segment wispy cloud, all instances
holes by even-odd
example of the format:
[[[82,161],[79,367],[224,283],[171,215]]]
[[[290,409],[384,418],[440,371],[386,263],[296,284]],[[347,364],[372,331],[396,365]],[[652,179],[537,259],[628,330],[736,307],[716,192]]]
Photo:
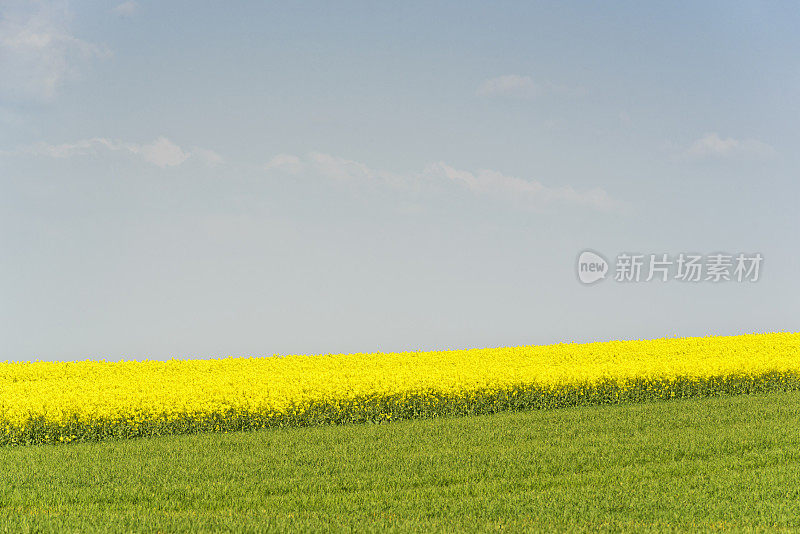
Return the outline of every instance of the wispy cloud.
[[[537,82],[530,76],[513,74],[508,74],[484,80],[476,90],[476,95],[483,97],[502,97],[526,99],[548,94],[580,95],[586,92],[581,88],[570,88],[547,81]]]
[[[290,174],[298,174],[304,170],[304,164],[300,158],[294,155],[284,154],[280,154],[273,157],[264,167],[265,170],[270,171],[274,170],[284,172]]]
[[[708,133],[695,141],[686,151],[687,155],[694,157],[721,157],[735,155],[743,155],[761,157],[768,157],[775,154],[775,149],[770,145],[761,141],[753,139],[738,140],[730,137],[723,139],[716,133]]]
[[[443,179],[469,190],[478,195],[485,196],[497,196],[533,207],[543,207],[555,204],[563,204],[595,208],[602,211],[612,211],[623,207],[622,203],[612,199],[605,190],[598,188],[583,190],[577,190],[570,186],[545,186],[540,182],[507,175],[495,170],[483,169],[474,172],[456,169],[442,162],[438,162],[427,167],[424,172],[425,176],[435,179]]]
[[[181,164],[189,158],[190,154],[168,139],[164,137],[160,137],[151,143],[142,145],[129,144],[125,147],[134,154],[139,154],[146,161],[162,168],[176,166]]]
[[[213,150],[196,147],[193,147],[189,152],[189,156],[196,158],[211,166],[219,165],[225,163],[224,158],[219,154]]]
[[[120,141],[98,137],[61,144],[37,143],[17,150],[18,153],[56,158],[66,158],[78,156],[98,155],[104,152],[120,152],[135,155],[147,162],[162,168],[179,166],[192,157],[209,165],[215,165],[223,162],[223,158],[214,151],[197,147],[183,148],[162,136],[149,143],[142,144]]]
[[[473,171],[461,170],[441,162],[432,163],[420,171],[403,173],[374,169],[361,162],[317,152],[312,152],[303,157],[284,154],[274,157],[264,168],[269,171],[295,175],[305,174],[322,177],[342,183],[379,185],[392,188],[416,191],[450,185],[469,191],[481,198],[495,198],[533,208],[542,208],[554,205],[565,205],[582,206],[603,211],[612,211],[625,208],[623,203],[612,198],[605,190],[598,188],[578,190],[570,186],[547,186],[539,182],[506,175],[498,171],[485,169]]]
[[[131,17],[139,10],[139,6],[138,2],[131,0],[124,2],[119,4],[113,8],[114,13],[124,17]]]
[[[476,91],[477,96],[507,96],[521,98],[530,98],[539,94],[541,90],[540,86],[535,83],[530,76],[510,75],[505,75],[485,80],[479,86]]]
[[[22,101],[47,101],[52,99],[65,81],[76,76],[82,67],[94,58],[110,57],[111,53],[106,47],[82,40],[72,34],[69,27],[70,14],[63,5],[49,2],[9,2],[3,4],[3,12],[0,18],[0,57],[2,61],[2,82],[0,86],[0,98]]]

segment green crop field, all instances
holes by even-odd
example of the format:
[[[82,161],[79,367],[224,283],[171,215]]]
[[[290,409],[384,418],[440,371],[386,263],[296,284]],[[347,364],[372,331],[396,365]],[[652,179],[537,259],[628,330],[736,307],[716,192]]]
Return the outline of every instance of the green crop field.
[[[5,532],[180,531],[441,531],[800,531],[800,391],[624,405],[585,407],[373,424],[275,429],[227,434],[200,434],[78,444],[0,447],[0,529]]]

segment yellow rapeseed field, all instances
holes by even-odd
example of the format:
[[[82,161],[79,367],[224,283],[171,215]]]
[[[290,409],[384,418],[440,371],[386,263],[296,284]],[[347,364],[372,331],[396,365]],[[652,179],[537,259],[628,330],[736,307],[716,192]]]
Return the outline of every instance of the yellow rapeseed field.
[[[800,333],[771,333],[750,335],[607,342],[421,352],[302,355],[201,360],[0,363],[0,443],[44,443],[204,431],[225,431],[275,426],[377,421],[405,418],[636,401],[691,396],[743,393],[800,388]]]

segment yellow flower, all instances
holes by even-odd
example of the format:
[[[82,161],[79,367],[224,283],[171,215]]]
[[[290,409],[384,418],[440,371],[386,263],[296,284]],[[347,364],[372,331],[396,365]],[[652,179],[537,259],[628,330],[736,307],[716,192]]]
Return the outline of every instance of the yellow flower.
[[[683,338],[421,352],[338,354],[199,360],[0,363],[0,442],[95,439],[117,431],[121,435],[185,431],[188,425],[196,430],[225,430],[287,424],[397,419],[397,414],[432,415],[460,410],[503,409],[515,398],[522,406],[552,403],[620,401],[648,396],[662,398],[748,389],[768,382],[796,388],[800,379],[800,333],[772,333],[722,337]]]

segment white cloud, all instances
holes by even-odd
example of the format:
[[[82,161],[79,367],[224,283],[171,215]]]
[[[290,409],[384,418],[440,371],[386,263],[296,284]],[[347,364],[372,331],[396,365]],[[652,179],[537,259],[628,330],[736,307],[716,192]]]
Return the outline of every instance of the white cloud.
[[[507,96],[521,98],[528,98],[533,97],[539,94],[541,89],[533,80],[530,76],[510,75],[505,75],[485,80],[478,87],[476,93],[479,96]]]
[[[265,170],[276,170],[291,174],[299,174],[304,169],[304,165],[301,161],[299,157],[292,155],[280,154],[273,157],[265,166]]]
[[[97,155],[103,152],[124,152],[141,157],[144,161],[163,168],[178,166],[191,158],[199,160],[208,165],[215,165],[223,162],[222,157],[214,151],[195,147],[185,150],[162,135],[150,143],[140,144],[120,141],[97,137],[64,144],[57,144],[39,143],[17,150],[18,153],[37,155],[55,158],[65,158],[77,156]]]
[[[622,207],[622,204],[612,199],[604,189],[597,188],[579,191],[570,186],[554,187],[546,186],[539,182],[506,175],[498,171],[485,169],[473,172],[456,169],[442,162],[438,162],[426,167],[424,174],[435,179],[444,179],[467,189],[478,195],[497,196],[534,207],[541,207],[559,203],[590,207],[605,211],[610,211]]]
[[[510,74],[484,80],[476,90],[476,95],[484,97],[506,97],[523,99],[536,97],[547,94],[557,94],[571,96],[581,96],[586,94],[586,90],[582,88],[562,86],[548,81],[536,82],[529,76]]]
[[[190,157],[195,157],[201,160],[208,165],[213,166],[219,165],[224,163],[224,158],[213,150],[205,149],[197,147],[193,147],[190,152]]]
[[[761,157],[767,157],[772,155],[776,152],[773,147],[766,143],[753,139],[738,140],[733,138],[722,138],[716,133],[708,133],[694,142],[687,151],[687,154],[694,157],[723,156],[738,155],[745,155]]]
[[[308,155],[309,162],[319,173],[328,178],[347,182],[363,180],[373,180],[379,177],[366,164],[322,153],[313,152]]]
[[[0,88],[0,98],[25,101],[47,101],[52,99],[66,80],[76,77],[83,66],[93,59],[111,56],[110,51],[103,46],[87,42],[76,37],[69,30],[69,13],[59,4],[48,2],[8,2],[3,5],[3,12],[0,18],[0,70],[2,77]]]
[[[22,148],[18,152],[29,154],[46,156],[54,158],[64,158],[81,155],[96,154],[98,146],[113,150],[119,149],[110,141],[103,138],[93,138],[78,141],[73,143],[67,143],[55,145],[41,142],[31,146]]]
[[[139,7],[138,1],[129,0],[118,5],[112,10],[119,15],[126,17],[132,16],[138,11]]]
[[[406,190],[419,190],[426,187],[438,187],[450,185],[470,191],[480,197],[493,197],[535,208],[542,208],[549,205],[560,204],[583,206],[604,211],[612,211],[624,207],[623,203],[612,199],[608,193],[600,188],[577,190],[570,186],[554,187],[546,186],[539,182],[506,175],[494,170],[465,171],[457,169],[442,162],[434,163],[417,172],[399,173],[373,169],[362,163],[327,154],[313,152],[304,157],[283,154],[274,158],[267,164],[266,169],[295,175],[306,173],[349,184],[371,184]]]
[[[376,184],[402,189],[417,188],[421,185],[418,175],[404,175],[383,170],[375,170],[360,162],[322,153],[313,152],[307,155],[308,165],[310,169],[327,178],[345,183],[357,184],[361,183]]]
[[[308,172],[343,183],[355,184],[360,183],[381,183],[401,187],[407,184],[407,180],[400,176],[388,172],[375,170],[360,162],[318,152],[311,152],[304,157],[288,154],[280,154],[273,157],[263,168],[268,171],[275,171],[286,174],[295,175]]]
[[[131,145],[129,149],[134,153],[141,154],[145,160],[162,168],[180,165],[189,157],[189,154],[183,151],[180,147],[164,137],[160,137],[151,143],[139,146]]]

